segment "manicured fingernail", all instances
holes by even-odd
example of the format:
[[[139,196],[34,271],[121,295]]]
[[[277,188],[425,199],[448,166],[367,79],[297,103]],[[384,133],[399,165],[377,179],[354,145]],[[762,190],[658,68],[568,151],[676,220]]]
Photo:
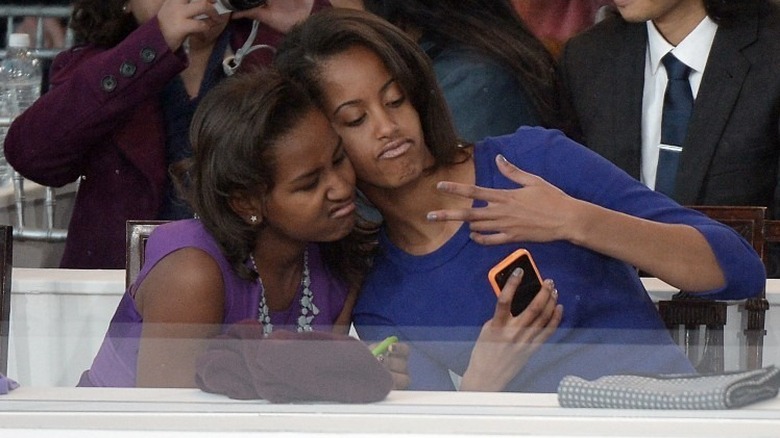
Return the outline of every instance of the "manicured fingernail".
[[[555,289],[552,290],[552,294],[553,298],[557,299],[558,295],[558,291],[556,287]]]
[[[548,279],[544,281],[547,286],[552,289],[556,288],[555,287],[555,284],[553,280],[552,279]]]
[[[430,212],[426,215],[426,219],[430,221],[436,220],[438,217],[436,213],[434,212]]]
[[[497,156],[497,160],[502,163],[507,164],[508,162],[508,160],[502,155],[504,154],[498,154]]]
[[[512,272],[512,276],[516,277],[520,276],[523,272],[523,269],[521,268],[515,268]]]

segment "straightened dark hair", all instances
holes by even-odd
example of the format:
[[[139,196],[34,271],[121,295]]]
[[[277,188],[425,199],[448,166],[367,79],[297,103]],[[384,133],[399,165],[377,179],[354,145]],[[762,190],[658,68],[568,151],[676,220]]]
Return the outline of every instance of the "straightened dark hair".
[[[289,32],[278,49],[274,64],[283,72],[306,86],[318,104],[324,107],[324,95],[322,79],[322,64],[330,58],[357,46],[364,47],[376,54],[407,95],[419,115],[426,144],[435,159],[435,167],[451,164],[463,159],[456,134],[446,102],[438,85],[429,59],[415,41],[398,28],[380,17],[364,11],[341,8],[335,8],[314,14]]]
[[[237,194],[259,194],[273,190],[276,165],[276,150],[284,145],[278,140],[294,129],[301,129],[300,123],[310,111],[319,109],[301,86],[271,68],[237,75],[226,79],[211,90],[200,103],[193,117],[190,134],[194,155],[189,164],[190,200],[194,210],[206,228],[213,235],[233,267],[243,278],[256,278],[256,274],[246,267],[245,263],[254,246],[259,228],[246,223],[230,206],[230,198]],[[369,266],[373,237],[358,228],[347,237],[338,241],[321,244],[326,265],[334,274],[356,287]]]
[[[103,47],[114,47],[138,27],[136,20],[132,14],[126,13],[122,10],[128,0],[74,0],[70,26],[74,32],[74,39],[79,44],[92,44]]]
[[[425,37],[441,47],[448,47],[454,43],[474,50],[502,65],[512,73],[521,87],[528,93],[543,126],[554,128],[562,127],[560,104],[560,89],[555,71],[555,61],[542,42],[529,31],[509,0],[364,0],[365,8],[404,29],[415,28],[423,32]]]

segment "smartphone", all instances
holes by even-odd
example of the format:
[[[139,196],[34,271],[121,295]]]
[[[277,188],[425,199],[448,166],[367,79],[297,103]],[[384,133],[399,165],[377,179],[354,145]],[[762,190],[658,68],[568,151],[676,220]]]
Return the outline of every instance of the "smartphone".
[[[537,268],[529,252],[525,249],[518,249],[497,264],[489,271],[488,275],[489,281],[496,295],[499,296],[508,279],[516,268],[521,268],[523,271],[523,276],[520,284],[517,288],[511,304],[511,315],[516,316],[522,312],[530,303],[539,291],[542,285],[541,277]]]

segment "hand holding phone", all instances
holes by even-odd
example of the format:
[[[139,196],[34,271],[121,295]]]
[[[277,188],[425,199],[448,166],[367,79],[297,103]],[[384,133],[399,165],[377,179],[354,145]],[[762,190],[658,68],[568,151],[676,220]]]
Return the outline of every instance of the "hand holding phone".
[[[515,316],[519,315],[530,303],[538,293],[542,286],[541,276],[529,252],[525,249],[518,249],[497,264],[489,271],[488,275],[489,281],[496,295],[499,296],[509,277],[516,268],[522,268],[523,274],[520,285],[516,289],[511,306],[511,314]]]
[[[407,365],[408,361],[409,349],[407,345],[399,342],[398,336],[389,336],[378,344],[372,345],[371,352],[387,369],[391,373],[393,380],[393,389],[406,389],[409,385],[411,381],[409,375]]]

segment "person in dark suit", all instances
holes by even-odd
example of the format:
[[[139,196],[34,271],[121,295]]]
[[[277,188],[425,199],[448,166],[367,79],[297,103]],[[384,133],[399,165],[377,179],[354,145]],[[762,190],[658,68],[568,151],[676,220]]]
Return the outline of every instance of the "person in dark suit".
[[[582,142],[650,187],[655,188],[661,129],[662,111],[667,75],[660,59],[669,51],[691,68],[688,78],[694,100],[679,154],[675,185],[669,195],[683,205],[766,205],[772,217],[778,217],[778,161],[780,153],[780,6],[774,0],[622,0],[616,2],[618,15],[606,19],[588,31],[570,40],[562,54],[560,72],[578,119]]]

